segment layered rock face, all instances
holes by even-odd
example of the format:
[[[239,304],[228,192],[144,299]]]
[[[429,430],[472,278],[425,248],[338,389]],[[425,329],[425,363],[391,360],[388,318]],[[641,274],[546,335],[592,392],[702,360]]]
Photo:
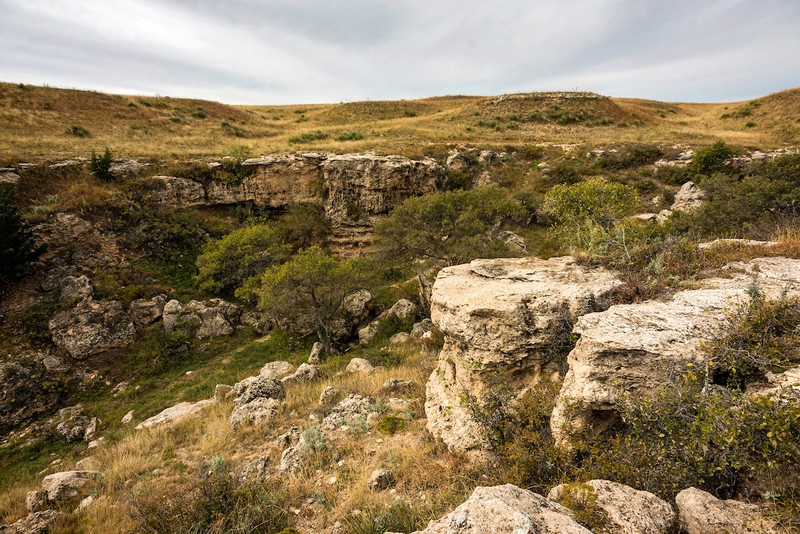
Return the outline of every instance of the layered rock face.
[[[150,200],[180,207],[207,205],[223,205],[250,201],[274,207],[283,207],[293,203],[308,203],[323,206],[326,217],[331,223],[334,243],[356,246],[369,241],[372,228],[379,217],[386,214],[407,198],[433,192],[444,176],[444,169],[432,159],[412,160],[398,156],[384,156],[353,154],[339,155],[312,153],[297,153],[267,156],[247,160],[242,164],[253,172],[240,183],[211,182],[203,184],[184,178],[157,176],[151,179]]]
[[[479,403],[489,388],[500,386],[508,388],[513,395],[521,394],[538,381],[557,377],[564,372],[565,350],[569,345],[569,336],[574,320],[587,313],[606,309],[618,298],[622,282],[606,269],[579,266],[572,257],[544,260],[532,258],[516,259],[476,260],[468,264],[442,269],[433,288],[431,315],[433,323],[444,333],[444,345],[436,368],[428,381],[425,409],[428,420],[427,428],[433,435],[443,439],[451,450],[470,450],[484,445],[481,430],[474,419],[467,404],[472,398]]]
[[[587,427],[599,434],[616,420],[616,406],[621,390],[635,395],[657,389],[668,384],[671,376],[677,376],[689,365],[703,367],[705,363],[701,349],[701,344],[717,335],[726,313],[750,301],[754,280],[768,298],[778,298],[785,291],[796,295],[800,286],[800,260],[781,258],[758,258],[746,263],[735,263],[727,266],[733,277],[702,280],[702,289],[683,291],[667,302],[652,301],[639,304],[615,305],[605,311],[584,315],[578,319],[573,331],[581,337],[567,359],[569,368],[551,419],[551,427],[558,443],[566,447],[570,435]]]

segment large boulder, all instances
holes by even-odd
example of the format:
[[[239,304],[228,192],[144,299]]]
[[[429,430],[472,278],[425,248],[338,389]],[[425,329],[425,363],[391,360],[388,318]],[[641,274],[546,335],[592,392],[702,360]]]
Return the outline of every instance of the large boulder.
[[[133,322],[119,301],[95,301],[90,298],[86,298],[77,304],[74,308],[57,313],[49,322],[49,330],[56,345],[65,349],[76,359],[81,359],[113,349],[127,346],[134,341],[136,332]]]
[[[763,516],[757,506],[744,503],[734,500],[721,500],[702,490],[695,488],[687,488],[676,495],[676,502],[679,512],[679,521],[681,532],[688,534],[727,534],[731,533],[744,534],[770,534],[779,532],[774,522]]]
[[[210,299],[206,301],[200,301],[192,300],[183,307],[178,301],[173,299],[166,303],[163,309],[163,320],[165,329],[169,332],[182,331],[201,339],[228,335],[232,334],[241,314],[239,307],[221,299]]]
[[[237,407],[242,406],[258,398],[265,398],[282,399],[284,396],[284,387],[281,381],[261,375],[248,377],[234,385],[233,389],[234,403]]]
[[[303,363],[290,375],[285,376],[280,380],[284,385],[315,380],[322,378],[323,372],[319,367],[307,363]]]
[[[56,473],[46,476],[41,483],[41,488],[46,494],[47,503],[51,504],[74,499],[85,496],[90,489],[103,477],[103,474],[97,471],[69,471]]]
[[[662,534],[670,531],[675,521],[675,514],[670,504],[666,502],[649,492],[637,490],[625,485],[605,480],[590,480],[584,484],[597,496],[595,504],[604,513],[607,532],[625,532],[641,534]],[[570,490],[571,485],[562,484],[553,488],[548,494],[548,499],[560,503],[564,502],[565,493]]]
[[[60,518],[61,513],[55,510],[45,510],[32,513],[10,525],[0,525],[0,534],[45,534],[50,532],[50,525]]]
[[[750,301],[754,276],[766,297],[777,298],[790,286],[800,287],[800,260],[781,258],[759,258],[746,263],[735,263],[728,267],[733,277],[709,279],[700,282],[703,288],[680,292],[667,302],[651,301],[638,304],[615,305],[604,311],[579,317],[573,331],[581,337],[568,357],[569,368],[552,415],[551,424],[554,436],[561,447],[568,448],[569,435],[587,428],[600,434],[618,419],[616,406],[620,390],[635,395],[651,392],[669,384],[669,377],[689,366],[702,366],[706,363],[701,345],[716,336],[726,314]],[[798,294],[797,289],[790,289],[789,294]]]
[[[439,520],[432,521],[418,534],[475,534],[498,533],[529,534],[590,534],[590,531],[578,523],[570,511],[538,494],[508,484],[494,487],[477,487],[469,498],[452,512]]]
[[[129,306],[128,312],[136,326],[142,328],[151,325],[162,317],[166,302],[164,296],[159,295],[150,299],[137,299],[132,301]]]
[[[705,202],[706,194],[690,180],[682,185],[680,189],[676,194],[673,203],[671,207],[671,211],[678,211],[691,212],[700,208]]]
[[[618,298],[622,282],[606,269],[579,265],[573,258],[563,257],[544,260],[534,258],[518,259],[475,260],[469,264],[446,268],[439,273],[433,289],[431,319],[445,337],[437,366],[428,381],[425,408],[428,420],[427,428],[433,435],[443,439],[451,450],[467,450],[484,446],[483,433],[473,418],[466,402],[481,402],[486,391],[501,384],[513,395],[519,395],[539,381],[557,378],[563,371],[572,323],[581,315],[607,308]]]
[[[272,398],[259,397],[245,404],[235,407],[229,420],[234,430],[245,424],[259,425],[270,421],[275,418],[278,413],[280,406],[280,401],[276,399]]]
[[[170,407],[138,424],[134,429],[139,430],[165,424],[171,424],[192,416],[197,415],[206,407],[216,402],[214,399],[208,399],[195,402],[181,402],[174,406]]]

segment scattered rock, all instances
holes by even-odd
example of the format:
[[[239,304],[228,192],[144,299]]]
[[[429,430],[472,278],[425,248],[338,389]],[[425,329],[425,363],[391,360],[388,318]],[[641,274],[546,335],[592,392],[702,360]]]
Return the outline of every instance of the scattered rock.
[[[234,403],[237,408],[249,403],[258,398],[282,399],[284,396],[284,388],[281,381],[258,375],[244,379],[233,386],[232,394],[235,398]]]
[[[167,302],[163,310],[163,319],[165,328],[168,332],[183,331],[200,339],[229,335],[234,332],[234,325],[238,323],[241,312],[237,306],[221,299],[210,299],[206,301],[199,301],[193,300],[184,306],[174,299]]]
[[[9,184],[12,186],[17,186],[21,178],[19,175],[11,170],[4,169],[0,171],[0,184]]]
[[[227,401],[233,390],[233,386],[228,385],[224,384],[218,384],[215,386],[214,399],[218,402],[223,402]]]
[[[456,151],[454,151],[447,157],[445,165],[448,170],[459,172],[463,172],[469,167],[469,163],[465,155]]]
[[[311,451],[311,450],[306,443],[304,437],[300,436],[300,438],[295,445],[287,447],[282,453],[280,463],[278,469],[280,473],[294,473],[301,469],[304,463],[305,459]]]
[[[606,529],[612,532],[627,532],[643,534],[661,534],[669,531],[675,521],[675,514],[669,504],[651,493],[637,490],[628,486],[604,480],[590,480],[585,484],[593,489],[597,496],[596,505],[605,513]],[[547,498],[560,504],[563,500],[565,487],[571,486],[562,484],[551,489]]]
[[[320,342],[315,342],[312,347],[312,349],[308,358],[308,363],[314,365],[322,363],[322,358],[324,354],[324,345]]]
[[[116,348],[125,347],[134,341],[136,332],[131,318],[124,310],[120,301],[95,301],[87,297],[72,309],[59,312],[49,321],[49,329],[55,344],[67,350],[73,358],[81,359]]]
[[[323,433],[336,431],[345,428],[351,428],[366,427],[366,420],[369,414],[376,411],[376,407],[374,402],[371,398],[362,396],[357,394],[351,394],[336,405],[326,417],[324,418],[320,427]]]
[[[60,410],[55,417],[56,421],[55,432],[69,442],[80,441],[80,440],[91,441],[97,429],[98,421],[96,417],[88,417],[83,414],[83,409],[81,405],[71,406]]]
[[[770,241],[764,241],[740,239],[716,239],[712,241],[698,244],[698,249],[703,250],[723,246],[750,247],[764,247],[766,248],[778,245],[778,242]]]
[[[393,487],[396,483],[396,478],[394,474],[391,470],[383,469],[377,469],[372,472],[368,481],[368,487],[371,491],[376,492],[382,491]]]
[[[166,409],[158,414],[147,419],[138,424],[134,429],[139,430],[163,424],[171,424],[187,417],[197,415],[206,407],[215,402],[214,400],[202,400],[193,403],[189,402],[182,402],[172,407]]]
[[[332,386],[327,386],[320,395],[319,402],[320,405],[325,405],[330,404],[336,400],[340,393],[338,389]]]
[[[152,324],[161,319],[166,302],[165,297],[160,295],[149,299],[137,299],[132,301],[128,308],[128,312],[137,327],[143,328]]]
[[[240,471],[239,476],[240,480],[247,481],[261,482],[262,483],[269,478],[269,467],[271,462],[268,455],[262,455],[244,465]]]
[[[25,517],[10,525],[0,525],[0,533],[5,534],[47,534],[50,530],[50,526],[62,515],[55,510],[45,510],[34,513],[32,513]]]
[[[374,314],[378,307],[378,305],[372,294],[366,290],[360,290],[348,296],[344,299],[342,306],[344,313],[348,318],[350,324],[355,326],[365,323]]]
[[[272,361],[274,362],[269,362],[262,367],[259,374],[264,377],[274,379],[278,379],[295,371],[295,367],[291,363],[284,361]]]
[[[42,490],[46,492],[46,499],[48,504],[53,504],[73,499],[86,493],[93,488],[94,484],[102,478],[103,474],[97,471],[69,471],[51,474],[45,477],[42,481],[41,486]]]
[[[757,506],[752,505],[733,500],[719,500],[709,493],[695,488],[687,488],[676,495],[676,502],[679,512],[679,520],[681,531],[687,534],[770,533],[778,533],[775,523],[762,515]]]
[[[390,337],[389,342],[389,346],[403,345],[408,344],[411,340],[410,334],[405,332],[399,332]]]
[[[323,377],[323,372],[319,367],[303,363],[297,369],[294,373],[282,378],[281,381],[284,385],[301,382],[315,380]]]
[[[387,311],[387,315],[393,315],[402,321],[404,321],[415,318],[418,310],[416,304],[406,299],[400,299]]]
[[[445,517],[431,522],[418,534],[476,534],[495,533],[532,534],[590,534],[591,531],[580,525],[574,518],[572,512],[538,494],[508,484],[501,486],[476,488],[470,498]]]
[[[572,257],[545,259],[514,259],[476,260],[468,264],[445,268],[439,274],[433,288],[431,319],[444,335],[444,346],[439,356],[439,362],[427,383],[425,410],[428,419],[427,428],[435,437],[443,439],[451,450],[469,450],[484,446],[483,433],[463,400],[481,401],[483,392],[501,382],[515,395],[521,394],[538,381],[557,377],[564,371],[572,324],[581,315],[606,308],[619,298],[622,282],[606,269],[578,265]]]
[[[280,405],[280,401],[274,398],[269,398],[259,397],[247,403],[235,407],[231,415],[229,421],[235,430],[242,425],[247,424],[259,425],[274,419],[278,412]]]
[[[673,211],[678,211],[691,212],[700,208],[705,202],[705,193],[691,181],[690,181],[683,184],[678,192],[670,209]]]
[[[132,421],[134,414],[134,412],[135,411],[131,410],[128,412],[122,417],[121,422],[123,424],[128,424]]]
[[[67,302],[84,299],[93,296],[93,288],[88,277],[84,275],[78,277],[70,276],[65,277],[61,283],[61,293],[59,298],[59,302]]]
[[[353,358],[348,364],[346,368],[346,372],[353,372],[368,373],[373,372],[375,368],[368,360],[361,358]]]
[[[88,496],[83,499],[75,510],[75,513],[81,513],[86,512],[89,508],[93,506],[97,498],[93,496]]]
[[[33,513],[46,509],[48,505],[47,499],[48,493],[44,490],[37,490],[35,491],[31,491],[26,494],[26,508],[28,512]]]
[[[410,333],[411,339],[416,341],[420,341],[425,333],[433,330],[436,328],[431,319],[426,318],[421,321],[414,324]]]

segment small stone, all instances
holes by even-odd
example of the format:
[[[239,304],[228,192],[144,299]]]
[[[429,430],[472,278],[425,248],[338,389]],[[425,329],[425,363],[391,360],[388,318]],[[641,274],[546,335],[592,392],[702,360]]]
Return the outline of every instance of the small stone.
[[[316,365],[321,363],[324,352],[324,345],[320,342],[315,342],[308,358],[308,363]]]
[[[367,360],[362,358],[353,358],[348,364],[346,368],[346,372],[358,372],[369,373],[375,370],[374,366]]]
[[[340,392],[337,388],[331,386],[327,386],[322,392],[319,399],[319,404],[323,405],[332,403],[338,396]]]
[[[216,401],[221,403],[226,401],[233,390],[232,386],[225,384],[217,384],[215,387],[214,398]]]

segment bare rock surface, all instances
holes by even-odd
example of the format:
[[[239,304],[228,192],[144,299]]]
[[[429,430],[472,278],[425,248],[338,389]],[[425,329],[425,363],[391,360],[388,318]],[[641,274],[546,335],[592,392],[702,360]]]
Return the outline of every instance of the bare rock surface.
[[[159,295],[150,299],[137,299],[132,301],[128,309],[128,313],[137,327],[143,328],[154,323],[162,317],[166,301],[164,297]]]
[[[322,370],[318,367],[307,363],[302,363],[293,374],[283,377],[280,381],[284,384],[289,384],[319,379],[322,378],[323,374]]]
[[[238,306],[217,298],[206,301],[200,301],[192,300],[184,306],[174,299],[166,303],[163,309],[163,320],[165,329],[169,332],[183,331],[200,339],[229,335],[233,333],[234,327],[238,322],[241,312]]]
[[[592,532],[576,522],[570,511],[538,494],[509,485],[476,488],[470,498],[445,517],[431,522],[418,534],[482,534],[491,533],[536,534],[588,534]]]
[[[259,397],[249,402],[234,408],[229,420],[234,429],[246,424],[259,425],[270,421],[276,417],[280,407],[280,401],[274,398]]]
[[[260,375],[248,377],[234,385],[232,393],[235,398],[234,403],[236,407],[242,406],[258,398],[269,398],[281,400],[284,396],[284,388],[281,381]]]
[[[81,359],[113,349],[126,346],[133,342],[136,334],[134,324],[119,301],[95,301],[87,297],[71,309],[59,312],[49,321],[49,329],[55,344],[65,349],[76,359]]]
[[[191,416],[197,415],[206,407],[214,403],[212,399],[198,401],[193,403],[189,402],[182,402],[172,407],[168,408],[138,424],[135,428],[139,430],[152,427],[163,424],[170,424]]]
[[[483,446],[481,430],[462,401],[465,397],[480,400],[487,389],[500,382],[519,395],[538,381],[551,379],[564,371],[565,351],[572,324],[577,317],[590,312],[606,309],[616,298],[622,282],[606,269],[579,266],[572,257],[544,260],[532,258],[516,259],[476,260],[468,264],[442,269],[433,287],[431,319],[444,336],[444,345],[439,355],[438,365],[428,380],[425,408],[428,430],[454,450],[468,450]]]
[[[361,373],[368,373],[372,372],[376,369],[368,360],[361,358],[353,358],[348,364],[346,368],[346,372]]]
[[[605,480],[591,480],[585,483],[593,489],[597,496],[596,504],[605,514],[607,530],[611,532],[619,532],[645,534],[662,534],[670,531],[675,521],[675,514],[670,504],[666,502],[649,492],[637,490],[625,485]],[[548,494],[548,499],[555,502],[562,503],[566,484],[562,484],[553,488]]]
[[[78,277],[70,276],[65,277],[61,283],[61,293],[59,299],[60,302],[66,302],[83,299],[92,296],[93,292],[93,288],[91,282],[87,276],[83,275]]]
[[[681,532],[688,534],[753,534],[757,533],[770,534],[779,532],[773,522],[761,514],[759,507],[734,500],[721,500],[706,492],[696,488],[687,488],[676,495],[676,502],[679,512],[679,520]]]
[[[82,405],[76,405],[59,410],[55,417],[55,432],[69,442],[85,440],[87,442],[92,440],[97,429],[98,421],[97,417],[89,417],[84,414]]]
[[[92,488],[94,484],[102,478],[103,474],[97,471],[68,471],[51,474],[47,476],[42,480],[41,485],[42,490],[47,493],[46,497],[48,504],[54,504],[66,500],[74,499],[80,496],[85,496],[85,493]]]
[[[284,361],[273,361],[265,364],[261,369],[259,374],[264,377],[274,379],[283,377],[295,371],[295,367],[291,363]]]
[[[50,531],[50,525],[56,521],[61,514],[55,510],[45,510],[32,513],[10,525],[0,525],[0,533],[5,534],[45,534]]]
[[[366,426],[366,421],[369,414],[375,412],[377,408],[373,399],[356,394],[351,394],[337,404],[323,420],[320,426],[321,431],[325,434],[348,428]]]
[[[690,181],[684,183],[676,194],[674,201],[670,209],[673,211],[679,211],[690,212],[699,209],[705,202],[705,194],[697,185]]]
[[[616,402],[621,389],[635,395],[655,390],[668,384],[669,377],[690,365],[701,366],[705,364],[701,350],[702,341],[714,338],[727,312],[750,301],[748,290],[755,280],[768,298],[778,298],[785,289],[796,295],[800,289],[800,260],[781,258],[758,258],[746,263],[736,262],[726,266],[731,278],[706,279],[701,282],[703,288],[680,292],[667,302],[651,301],[638,304],[615,305],[607,310],[579,317],[573,331],[581,337],[567,359],[569,367],[551,419],[553,434],[560,445],[566,447],[569,435],[587,427],[599,434],[616,420]]]

